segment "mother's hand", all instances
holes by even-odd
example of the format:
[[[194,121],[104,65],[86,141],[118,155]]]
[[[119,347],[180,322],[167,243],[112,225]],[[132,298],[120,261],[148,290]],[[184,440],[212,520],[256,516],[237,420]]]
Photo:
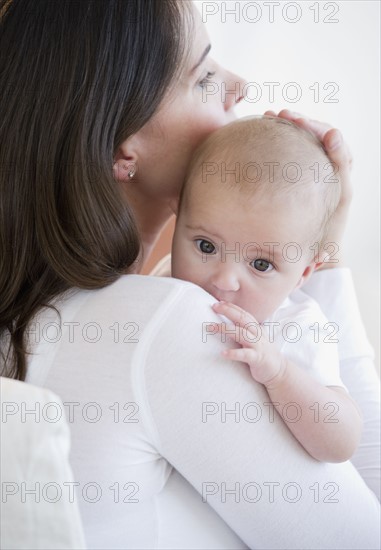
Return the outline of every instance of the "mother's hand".
[[[287,110],[283,110],[277,115],[272,111],[267,111],[264,115],[275,116],[288,120],[309,131],[319,139],[324,147],[328,156],[334,167],[337,167],[341,185],[341,195],[339,203],[335,213],[332,218],[328,236],[326,242],[323,246],[323,250],[331,254],[331,258],[322,263],[320,269],[337,267],[341,267],[343,262],[341,253],[342,239],[348,216],[350,203],[352,199],[353,191],[351,183],[350,173],[352,165],[352,155],[339,130],[334,128],[327,124],[305,118],[301,115]]]

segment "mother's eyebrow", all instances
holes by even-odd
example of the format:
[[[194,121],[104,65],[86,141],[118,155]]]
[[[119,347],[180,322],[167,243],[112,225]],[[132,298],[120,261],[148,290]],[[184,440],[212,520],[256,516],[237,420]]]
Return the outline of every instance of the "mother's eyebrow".
[[[209,44],[204,51],[198,63],[191,69],[191,73],[192,73],[201,65],[205,58],[209,53],[211,49],[211,44]]]

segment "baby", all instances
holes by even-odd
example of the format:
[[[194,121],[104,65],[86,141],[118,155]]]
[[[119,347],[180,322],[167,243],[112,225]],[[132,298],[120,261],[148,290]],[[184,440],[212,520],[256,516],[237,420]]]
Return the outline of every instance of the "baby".
[[[299,289],[328,255],[335,252],[335,245],[323,246],[330,219],[336,208],[340,197],[340,183],[323,149],[313,136],[293,124],[277,118],[255,117],[234,122],[212,134],[196,152],[182,191],[172,250],[172,276],[195,283],[220,301],[213,306],[214,310],[233,323],[212,324],[208,330],[235,341],[237,346],[223,352],[227,358],[249,364],[252,377],[265,386],[272,402],[295,437],[314,458],[321,461],[338,462],[348,460],[359,443],[363,423],[356,405],[341,382],[336,342],[339,326],[327,321],[316,302]]]

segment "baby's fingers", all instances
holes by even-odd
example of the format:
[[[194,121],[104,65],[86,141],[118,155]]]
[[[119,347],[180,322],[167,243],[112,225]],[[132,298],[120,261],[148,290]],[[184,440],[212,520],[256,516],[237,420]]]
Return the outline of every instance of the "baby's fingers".
[[[231,341],[245,348],[253,348],[261,338],[261,333],[258,329],[257,325],[252,324],[248,324],[244,326],[241,326],[237,323],[234,324],[220,323],[217,330],[221,335],[221,341],[224,343],[228,341]]]
[[[238,306],[229,302],[225,302],[221,301],[216,303],[212,306],[215,312],[220,314],[226,317],[231,321],[241,327],[246,327],[258,324],[255,318],[245,310]]]
[[[243,362],[249,365],[253,365],[257,359],[257,353],[254,349],[250,348],[237,348],[235,349],[226,349],[222,352],[223,356],[231,360],[236,361]]]

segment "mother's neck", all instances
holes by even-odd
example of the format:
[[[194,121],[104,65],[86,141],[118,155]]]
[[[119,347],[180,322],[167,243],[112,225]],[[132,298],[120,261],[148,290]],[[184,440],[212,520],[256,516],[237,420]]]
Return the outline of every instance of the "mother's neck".
[[[135,273],[140,273],[152,252],[161,232],[169,219],[175,213],[167,201],[158,201],[157,198],[150,198],[144,197],[144,199],[136,195],[132,196],[128,195],[128,202],[132,209],[136,220],[141,240],[142,248],[139,260],[136,262]]]

